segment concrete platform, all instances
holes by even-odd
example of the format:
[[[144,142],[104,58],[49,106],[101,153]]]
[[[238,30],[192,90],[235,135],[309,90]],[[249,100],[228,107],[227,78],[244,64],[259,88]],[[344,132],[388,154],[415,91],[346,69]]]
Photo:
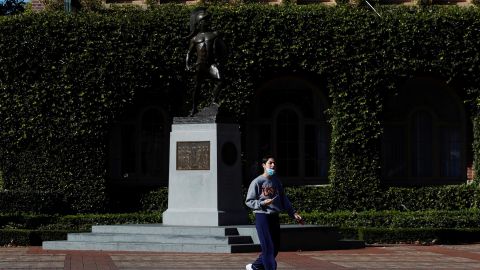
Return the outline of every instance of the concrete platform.
[[[69,233],[66,241],[45,241],[42,246],[46,250],[87,250],[120,251],[169,252],[225,253],[260,252],[260,245],[254,225],[232,226],[170,226],[159,224],[128,224],[121,225],[92,226],[92,233]],[[335,227],[308,225],[281,225],[281,251],[312,250],[360,248],[365,246],[364,241],[348,240],[342,240]]]
[[[140,251],[163,252],[191,252],[214,253],[253,252],[260,249],[259,245],[254,243],[252,239],[249,235],[240,235],[236,227],[228,226],[170,226],[159,224],[131,224],[127,225],[116,225],[92,226],[92,233],[74,233],[68,234],[67,241],[47,241],[43,242],[43,248],[49,250],[97,250],[120,251]]]

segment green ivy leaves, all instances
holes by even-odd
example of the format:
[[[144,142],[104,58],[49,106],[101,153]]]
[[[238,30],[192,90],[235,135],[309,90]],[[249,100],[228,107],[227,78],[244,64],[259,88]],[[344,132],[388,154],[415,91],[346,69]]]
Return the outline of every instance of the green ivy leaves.
[[[105,161],[107,157],[105,143],[110,125],[134,101],[136,96],[147,91],[159,91],[177,114],[185,103],[173,103],[171,96],[188,90],[177,86],[191,85],[192,79],[183,68],[187,42],[189,13],[193,7],[178,5],[164,5],[146,11],[131,9],[67,15],[60,13],[40,13],[0,18],[0,164],[5,187],[10,189],[34,187],[33,183],[45,183],[34,188],[63,192],[76,211],[97,211],[105,198]],[[364,209],[374,207],[379,190],[380,168],[378,139],[382,133],[381,116],[385,94],[394,92],[402,80],[420,72],[439,74],[448,81],[460,81],[468,105],[476,114],[480,84],[480,15],[478,9],[439,7],[378,7],[381,19],[365,7],[327,7],[318,5],[298,6],[237,5],[233,6],[212,6],[213,28],[222,32],[229,51],[226,74],[227,82],[222,95],[222,108],[241,122],[247,117],[256,89],[267,75],[278,73],[320,74],[326,81],[324,89],[330,103],[328,114],[332,129],[330,178],[339,208]],[[480,151],[476,138],[474,148],[475,155]],[[35,166],[23,166],[26,160],[33,162]]]

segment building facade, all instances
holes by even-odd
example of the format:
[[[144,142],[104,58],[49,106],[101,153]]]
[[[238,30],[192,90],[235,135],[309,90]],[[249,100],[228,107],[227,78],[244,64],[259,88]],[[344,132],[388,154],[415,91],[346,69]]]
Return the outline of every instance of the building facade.
[[[397,95],[393,95],[386,98],[382,120],[383,133],[380,140],[381,148],[381,182],[389,186],[414,186],[460,184],[473,180],[473,156],[471,147],[473,134],[470,118],[458,92],[439,78],[428,76],[419,76],[405,82]],[[277,158],[283,182],[288,186],[329,184],[328,178],[330,151],[330,134],[331,130],[326,113],[329,107],[329,97],[322,79],[314,79],[299,75],[283,75],[268,80],[258,87],[246,120],[240,125],[244,156],[244,182],[247,183],[258,174],[258,161],[267,153],[273,153]],[[142,98],[125,113],[125,117],[112,128],[110,138],[109,177],[113,185],[134,186],[164,186],[168,184],[168,166],[169,132],[174,115],[169,114],[169,109],[156,101],[155,96]]]
[[[130,5],[146,8],[150,5],[158,5],[170,3],[174,3],[192,5],[202,3],[200,0],[183,0],[179,1],[173,0],[168,0],[164,1],[160,0],[97,0],[102,2],[102,5],[108,8],[110,7]],[[474,0],[380,0],[381,4],[408,5],[447,5],[470,6]],[[295,0],[296,4],[304,5],[305,4],[313,4],[336,5],[338,1],[334,0]],[[34,10],[40,11],[45,8],[45,2],[41,0],[32,0],[31,2]],[[285,0],[258,0],[257,3],[274,4],[282,4]],[[350,4],[356,5],[361,4],[362,0],[349,0]],[[236,0],[229,0],[228,2],[235,3]],[[287,2],[292,2],[287,0],[286,0]]]

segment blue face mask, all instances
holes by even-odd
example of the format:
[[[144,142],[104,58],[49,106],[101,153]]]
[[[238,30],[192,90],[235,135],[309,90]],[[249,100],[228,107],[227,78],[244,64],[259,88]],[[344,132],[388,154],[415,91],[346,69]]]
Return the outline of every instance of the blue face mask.
[[[267,168],[266,171],[269,176],[273,176],[275,174],[275,170],[270,168]]]

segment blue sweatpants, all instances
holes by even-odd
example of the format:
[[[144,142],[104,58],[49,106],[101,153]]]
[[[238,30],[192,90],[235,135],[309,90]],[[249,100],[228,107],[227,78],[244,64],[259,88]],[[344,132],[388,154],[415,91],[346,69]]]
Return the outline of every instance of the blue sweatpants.
[[[266,270],[277,270],[277,264],[275,259],[278,253],[279,248],[280,244],[280,227],[279,218],[278,214],[269,214],[255,213],[256,221],[256,228],[258,236],[261,246],[262,252],[259,256],[253,264],[252,262],[253,269]]]

